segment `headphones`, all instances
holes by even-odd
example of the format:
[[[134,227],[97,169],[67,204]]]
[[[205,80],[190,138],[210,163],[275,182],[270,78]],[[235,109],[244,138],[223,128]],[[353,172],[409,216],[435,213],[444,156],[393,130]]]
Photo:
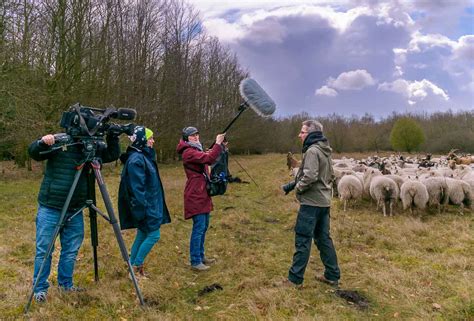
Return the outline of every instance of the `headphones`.
[[[197,128],[195,127],[190,126],[188,127],[183,128],[182,133],[182,138],[184,141],[188,141],[190,135],[191,135],[195,134],[199,132]]]

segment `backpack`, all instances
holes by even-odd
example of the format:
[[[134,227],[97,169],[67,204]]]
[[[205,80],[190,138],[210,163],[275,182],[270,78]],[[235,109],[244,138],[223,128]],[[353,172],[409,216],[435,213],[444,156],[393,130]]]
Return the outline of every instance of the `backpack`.
[[[192,171],[196,172],[201,173],[205,176],[206,182],[206,188],[209,196],[214,196],[221,195],[225,194],[227,188],[228,178],[228,154],[227,150],[223,150],[217,161],[211,166],[211,172],[209,176],[203,169],[202,172],[197,171],[185,165],[184,167]]]
[[[211,167],[211,172],[209,176],[207,185],[208,193],[211,196],[221,195],[225,194],[227,188],[229,172],[228,171],[228,150],[223,150],[217,161]]]

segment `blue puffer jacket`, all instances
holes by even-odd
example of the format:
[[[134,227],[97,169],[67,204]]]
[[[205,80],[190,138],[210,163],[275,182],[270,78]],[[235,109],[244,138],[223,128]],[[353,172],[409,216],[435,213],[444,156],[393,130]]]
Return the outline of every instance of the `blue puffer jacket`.
[[[133,147],[128,147],[127,152],[120,157],[124,165],[122,172],[119,190],[119,197],[118,204],[121,229],[138,228],[145,232],[155,231],[163,224],[170,223],[171,221],[168,209],[166,205],[164,192],[155,158],[155,152],[152,148],[137,149]]]

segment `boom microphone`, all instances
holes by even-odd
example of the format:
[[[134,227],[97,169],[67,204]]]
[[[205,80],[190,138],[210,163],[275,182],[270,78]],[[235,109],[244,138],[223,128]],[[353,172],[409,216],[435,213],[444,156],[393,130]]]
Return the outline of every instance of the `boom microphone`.
[[[240,93],[244,101],[239,107],[239,112],[229,124],[222,132],[223,133],[227,132],[227,131],[242,113],[244,111],[249,107],[255,111],[259,115],[264,117],[268,117],[272,115],[275,111],[276,107],[275,103],[264,90],[260,87],[256,81],[250,78],[246,78],[241,81],[239,87]]]
[[[112,113],[113,118],[116,118],[120,120],[134,120],[136,116],[136,111],[135,109],[123,108],[119,108],[116,112]]]
[[[275,103],[264,90],[260,87],[256,81],[250,78],[245,78],[247,79],[242,80],[239,86],[241,96],[245,99],[245,101],[258,115],[262,116],[267,117],[273,114],[276,107]]]

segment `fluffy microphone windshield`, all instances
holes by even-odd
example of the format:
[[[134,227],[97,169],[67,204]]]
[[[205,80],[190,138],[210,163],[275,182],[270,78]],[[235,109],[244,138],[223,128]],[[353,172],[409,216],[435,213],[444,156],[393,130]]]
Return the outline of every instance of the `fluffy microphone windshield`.
[[[276,107],[275,103],[264,90],[260,87],[256,81],[250,78],[247,78],[242,80],[239,87],[241,96],[250,107],[259,115],[268,117],[274,113]]]

